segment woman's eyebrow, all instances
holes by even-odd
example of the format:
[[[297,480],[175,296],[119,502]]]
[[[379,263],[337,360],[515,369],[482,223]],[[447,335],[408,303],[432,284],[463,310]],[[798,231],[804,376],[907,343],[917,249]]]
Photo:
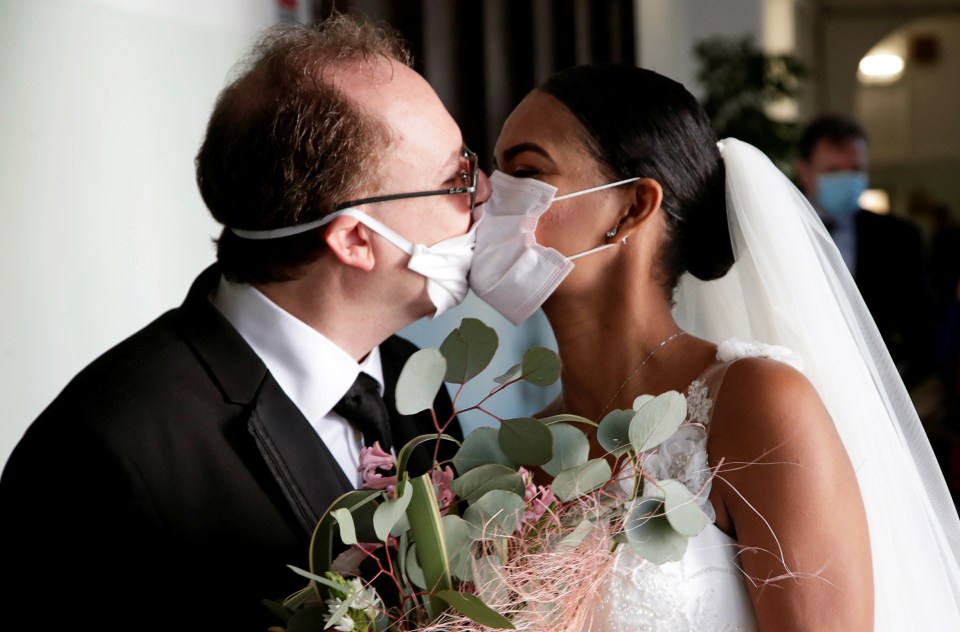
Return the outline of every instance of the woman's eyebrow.
[[[530,142],[524,142],[510,147],[502,152],[504,160],[509,160],[521,153],[529,151],[540,155],[549,160],[553,159],[546,150],[536,143]]]

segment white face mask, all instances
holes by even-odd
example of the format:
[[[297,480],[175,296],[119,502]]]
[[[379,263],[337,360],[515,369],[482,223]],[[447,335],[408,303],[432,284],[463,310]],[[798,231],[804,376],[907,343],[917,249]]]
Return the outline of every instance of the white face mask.
[[[573,268],[575,259],[613,247],[618,244],[608,244],[568,257],[554,249],[542,246],[536,242],[535,230],[540,216],[547,211],[553,202],[590,193],[636,181],[637,177],[555,197],[556,187],[535,179],[517,178],[496,170],[490,178],[492,193],[490,199],[483,205],[485,221],[478,231],[473,264],[470,273],[470,288],[481,298],[514,324],[518,325],[534,313],[549,297]]]
[[[434,318],[448,309],[460,304],[465,298],[469,288],[467,276],[471,266],[478,228],[484,215],[483,207],[476,207],[474,211],[473,225],[467,233],[443,240],[432,245],[414,244],[380,222],[356,208],[348,208],[336,211],[320,219],[300,225],[272,230],[254,231],[232,228],[231,231],[241,237],[249,239],[274,239],[301,233],[327,224],[340,216],[352,217],[389,241],[410,256],[407,268],[427,278],[427,292],[431,302],[436,308]]]

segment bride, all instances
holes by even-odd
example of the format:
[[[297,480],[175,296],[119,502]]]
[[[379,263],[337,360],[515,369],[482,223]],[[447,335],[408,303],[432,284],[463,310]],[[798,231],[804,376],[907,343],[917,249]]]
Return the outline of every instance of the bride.
[[[470,287],[516,325],[542,306],[554,332],[562,362],[562,394],[546,413],[567,412],[598,420],[614,409],[630,409],[636,396],[675,390],[689,395],[691,420],[705,428],[694,448],[709,464],[687,482],[714,518],[677,563],[649,564],[621,545],[598,601],[590,603],[593,630],[960,630],[960,524],[916,414],[845,267],[816,215],[789,181],[754,147],[732,139],[718,143],[703,110],[681,85],[649,70],[614,65],[577,67],[555,75],[518,105],[505,123],[495,149],[494,191],[479,229]],[[604,454],[594,439],[592,457]]]

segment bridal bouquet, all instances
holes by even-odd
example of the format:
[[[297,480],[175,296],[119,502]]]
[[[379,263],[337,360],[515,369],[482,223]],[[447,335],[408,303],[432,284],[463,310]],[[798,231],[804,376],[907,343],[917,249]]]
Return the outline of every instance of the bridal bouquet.
[[[602,583],[616,547],[625,544],[653,564],[681,558],[688,541],[708,523],[702,508],[703,490],[689,490],[689,483],[662,475],[674,473],[664,442],[675,441],[689,422],[686,397],[675,391],[656,396],[640,396],[631,410],[614,410],[598,422],[566,413],[545,418],[498,419],[497,427],[479,427],[460,442],[443,432],[453,419],[435,419],[436,432],[418,437],[400,449],[395,458],[377,447],[365,448],[360,458],[366,488],[346,493],[331,506],[316,527],[310,547],[309,570],[290,567],[310,583],[281,603],[267,602],[284,624],[272,629],[294,632],[393,630],[579,629],[587,601]],[[497,333],[477,319],[464,319],[437,349],[421,349],[404,366],[396,390],[396,408],[405,415],[429,409],[444,382],[463,385],[486,368],[498,350]],[[487,398],[520,381],[546,387],[560,379],[560,360],[552,350],[536,346],[502,376],[485,400],[453,414],[482,408]],[[451,462],[435,460],[432,470],[415,478],[406,470],[410,454],[418,445],[431,444],[435,456],[444,441],[459,445]],[[594,433],[603,455],[591,459],[591,443],[586,432]]]

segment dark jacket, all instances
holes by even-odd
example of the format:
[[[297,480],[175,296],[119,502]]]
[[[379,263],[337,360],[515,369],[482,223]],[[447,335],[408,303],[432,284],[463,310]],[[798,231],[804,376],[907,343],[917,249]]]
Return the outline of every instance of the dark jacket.
[[[220,278],[215,265],[199,276],[183,303],[98,358],[76,376],[25,433],[6,464],[0,484],[0,571],[4,585],[0,629],[194,630],[263,630],[277,622],[259,601],[284,597],[307,584],[285,565],[308,568],[308,548],[313,529],[329,503],[352,487],[324,444],[245,341],[206,299]],[[429,411],[407,418],[396,413],[393,392],[401,367],[417,347],[395,335],[381,345],[387,404],[397,448],[414,436],[434,430]],[[437,415],[447,418],[452,412],[445,388],[436,401]]]

